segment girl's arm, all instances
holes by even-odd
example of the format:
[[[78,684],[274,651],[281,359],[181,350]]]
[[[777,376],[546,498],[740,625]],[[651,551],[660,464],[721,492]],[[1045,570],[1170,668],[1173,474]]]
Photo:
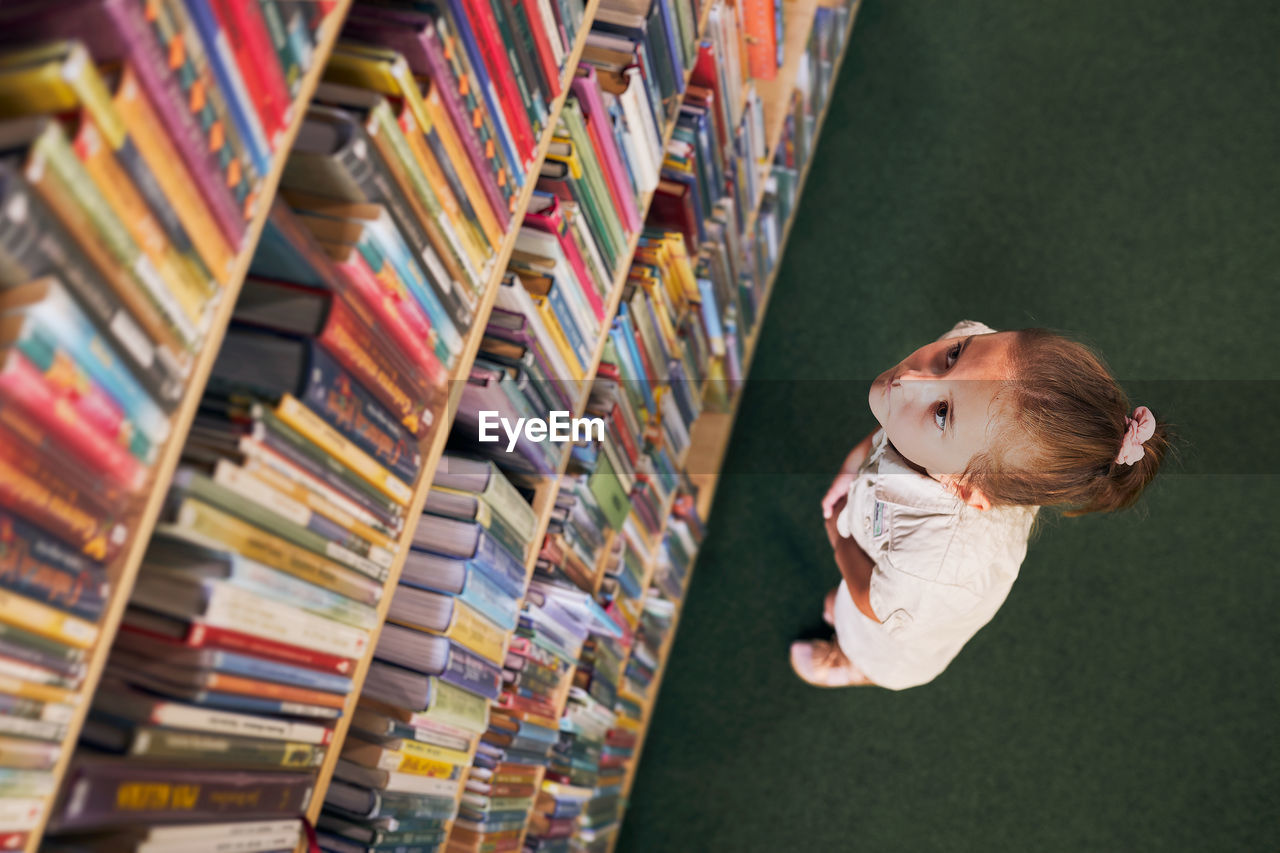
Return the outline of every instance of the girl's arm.
[[[845,505],[845,497],[843,494],[835,503],[832,514],[825,522],[827,533],[834,552],[835,560],[855,605],[861,613],[876,622],[880,622],[869,602],[870,579],[874,568],[874,562],[853,539],[840,536],[836,528],[836,520]]]
[[[823,517],[828,520],[833,517],[835,503],[847,495],[849,487],[858,469],[869,454],[872,444],[872,440],[878,428],[857,444],[846,458],[830,487],[822,500]]]
[[[837,565],[845,581],[854,603],[860,612],[875,622],[880,622],[869,602],[869,587],[874,564],[870,557],[862,550],[852,538],[838,538],[834,551]]]

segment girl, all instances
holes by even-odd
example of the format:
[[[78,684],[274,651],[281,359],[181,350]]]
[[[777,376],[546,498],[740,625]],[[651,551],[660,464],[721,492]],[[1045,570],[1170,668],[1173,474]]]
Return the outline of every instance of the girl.
[[[996,614],[1016,578],[1039,505],[1064,506],[1069,516],[1130,506],[1154,476],[1169,445],[1168,431],[1145,406],[1132,409],[1100,359],[1086,347],[1039,328],[999,333],[979,323],[963,321],[937,341],[918,350],[874,380],[869,393],[870,408],[882,427],[853,448],[821,503],[843,582],[824,601],[824,619],[835,628],[835,641],[796,642],[791,647],[791,666],[805,682],[826,687],[874,684],[895,690],[926,684],[941,673],[969,639]]]

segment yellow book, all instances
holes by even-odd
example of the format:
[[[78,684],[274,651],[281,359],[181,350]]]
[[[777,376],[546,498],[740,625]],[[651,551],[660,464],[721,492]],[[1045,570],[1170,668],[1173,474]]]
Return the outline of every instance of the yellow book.
[[[412,740],[403,739],[397,742],[397,748],[408,756],[413,756],[425,761],[432,761],[448,765],[464,767],[470,766],[472,757],[466,752]]]
[[[408,150],[432,194],[441,206],[445,217],[445,225],[453,232],[453,239],[470,248],[472,262],[482,267],[487,259],[487,253],[480,251],[472,239],[463,241],[456,233],[467,227],[467,220],[456,197],[447,181],[436,157],[429,147],[412,111],[405,109],[399,114],[398,119]]]
[[[499,222],[493,213],[478,179],[472,169],[467,166],[469,162],[466,152],[446,111],[437,87],[431,80],[423,80],[424,106],[432,120],[435,131],[448,154],[450,161],[455,164],[459,179],[465,189],[479,224],[490,246],[495,253],[501,245],[504,235]]]
[[[448,628],[442,634],[452,640],[459,643],[479,655],[495,663],[501,664],[504,656],[505,632],[472,609],[460,600],[455,600],[452,619]]]
[[[193,278],[195,273],[175,250],[110,150],[92,117],[82,110],[79,124],[71,145],[84,167],[116,216],[142,252],[159,272],[188,319],[197,328],[202,328],[204,317],[210,304],[206,294]]]
[[[219,284],[226,285],[236,258],[235,250],[228,244],[186,169],[185,165],[163,128],[159,119],[139,85],[131,67],[126,63],[116,84],[113,102],[117,113],[130,129],[136,148],[152,171],[164,193],[172,200],[174,210],[191,238],[194,247]]]
[[[406,507],[414,495],[411,488],[289,393],[284,394],[275,410],[275,414],[285,423],[310,440],[331,456],[341,462],[388,497]]]
[[[240,470],[246,476],[254,479],[285,497],[293,500],[377,546],[394,552],[398,547],[397,543],[383,532],[364,523],[322,496],[294,481],[264,463],[249,458]]]
[[[97,638],[99,629],[94,624],[37,601],[0,588],[0,621],[62,643],[78,648],[89,648]]]
[[[72,704],[78,702],[78,696],[76,692],[69,689],[48,685],[39,684],[0,674],[0,693],[46,703]]]
[[[127,127],[115,109],[109,92],[84,46],[78,42],[64,41],[48,43],[0,56],[0,115],[11,116],[51,113],[70,113],[82,108],[92,119],[113,157],[122,162],[122,170],[139,179],[148,178],[157,194],[152,173],[139,158]],[[217,291],[216,284],[204,275],[187,275],[168,282],[185,311],[189,304],[202,304]],[[156,198],[152,203],[168,207],[169,199]],[[134,191],[146,196],[145,187],[136,186]],[[123,166],[126,159],[132,168]]]
[[[389,49],[357,44],[342,43],[335,49],[326,66],[326,79],[354,86],[360,86],[390,96],[400,98],[419,129],[424,131],[432,126],[420,93],[407,62],[401,54]],[[474,230],[460,220],[457,240],[468,263],[468,273],[473,284],[483,281],[486,253]]]
[[[369,605],[375,605],[383,594],[381,583],[286,541],[197,499],[188,497],[183,500],[177,512],[174,526],[227,547],[249,559]]]
[[[530,293],[530,298],[538,309],[543,324],[554,345],[561,354],[571,373],[570,378],[574,380],[582,380],[585,376],[583,368],[577,356],[570,346],[547,298]]]

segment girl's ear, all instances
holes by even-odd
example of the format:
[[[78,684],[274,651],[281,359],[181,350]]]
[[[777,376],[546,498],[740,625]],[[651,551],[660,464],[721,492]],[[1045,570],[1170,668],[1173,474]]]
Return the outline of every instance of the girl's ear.
[[[992,505],[989,499],[979,487],[966,484],[956,475],[949,474],[943,474],[936,478],[951,492],[970,506],[981,511],[989,510]]]

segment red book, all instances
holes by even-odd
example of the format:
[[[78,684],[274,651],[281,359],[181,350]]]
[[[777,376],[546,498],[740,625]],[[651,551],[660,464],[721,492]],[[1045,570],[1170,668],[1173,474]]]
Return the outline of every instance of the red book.
[[[20,351],[11,349],[0,354],[0,405],[15,407],[37,423],[82,465],[94,472],[105,476],[129,493],[137,492],[145,485],[148,472],[139,460],[84,418],[70,400],[56,391],[36,367]]]
[[[242,292],[235,313],[236,321],[289,335],[313,337],[372,394],[398,417],[407,429],[419,438],[425,437],[433,421],[431,410],[439,389],[426,383],[424,373],[387,339],[378,315],[363,300],[345,298],[323,288],[253,278],[249,278]]]
[[[584,65],[578,68],[572,86],[584,118],[589,137],[624,228],[629,233],[640,231],[641,225],[635,194],[611,128],[605,127],[609,122],[608,114],[602,100],[599,84],[594,66]]]
[[[557,719],[559,715],[554,705],[549,701],[520,696],[505,692],[496,700],[496,704],[501,708],[511,711],[513,716],[519,717],[520,712]]]
[[[576,276],[597,320],[602,323],[605,321],[605,308],[576,243],[568,232],[568,225],[565,221],[561,211],[558,197],[554,196],[548,199],[533,202],[542,205],[541,210],[535,212],[531,207],[525,218],[524,225],[555,235]]]
[[[778,69],[778,56],[775,8],[773,0],[743,0],[741,7],[744,24],[748,67],[750,76],[764,80],[771,80],[776,77]]]
[[[0,850],[7,851],[13,850],[14,851],[24,850],[27,844],[29,837],[29,832],[25,831],[17,831],[15,832],[0,832]]]
[[[406,294],[394,292],[372,271],[363,255],[354,249],[345,260],[335,262],[335,267],[351,289],[381,322],[379,327],[391,334],[397,347],[424,373],[427,383],[435,389],[445,388],[449,374],[433,351],[436,333],[418,305]]]
[[[64,456],[54,455],[42,444],[37,425],[27,423],[21,414],[0,407],[0,497],[0,504],[44,529],[95,560],[109,561],[117,554],[127,539],[128,530],[122,519],[133,507],[126,495],[115,502],[108,502],[114,496],[110,490],[101,490],[82,476],[84,470],[70,467]]]
[[[532,126],[516,85],[513,69],[500,36],[489,0],[463,0],[471,26],[491,80],[497,90],[515,140],[516,146],[527,167],[531,162],[537,145]]]
[[[633,466],[637,464],[639,451],[635,442],[635,438],[627,427],[626,421],[622,414],[620,405],[615,404],[610,414],[610,418],[616,427],[616,432],[620,438],[623,449]]]
[[[354,659],[340,657],[235,631],[213,627],[197,621],[187,622],[179,635],[172,636],[155,632],[130,622],[136,615],[128,610],[119,629],[163,642],[175,642],[183,646],[254,655],[279,662],[347,676],[352,674],[356,663]]]
[[[280,64],[269,36],[260,6],[248,0],[210,0],[210,4],[235,56],[236,62],[263,126],[270,147],[275,150],[291,119],[292,103]]]
[[[513,5],[517,14],[525,14],[534,40],[536,58],[550,86],[552,98],[558,97],[561,91],[561,75],[544,26],[537,0],[514,0]]]

